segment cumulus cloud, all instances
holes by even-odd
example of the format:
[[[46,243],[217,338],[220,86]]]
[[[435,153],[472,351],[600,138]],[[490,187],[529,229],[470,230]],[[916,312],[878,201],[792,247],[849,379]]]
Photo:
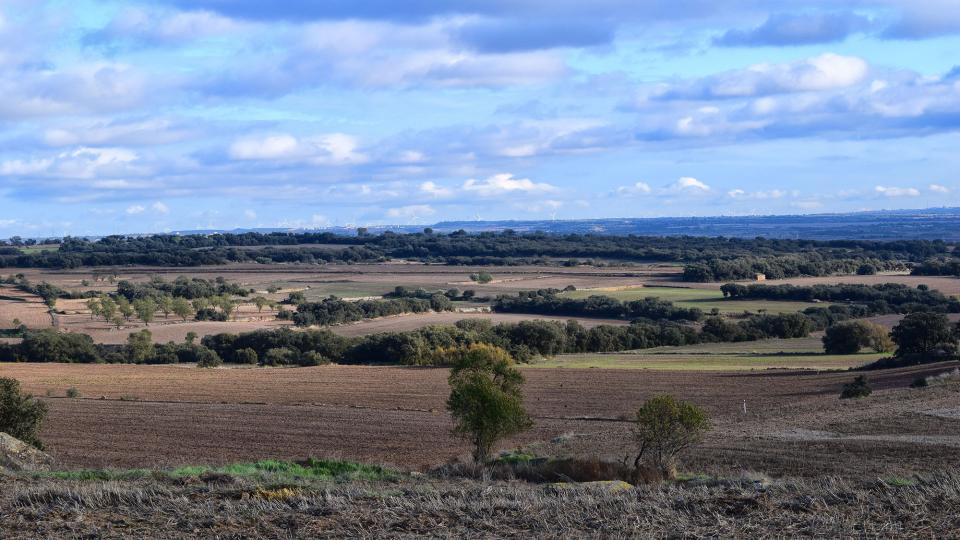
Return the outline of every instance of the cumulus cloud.
[[[367,162],[368,157],[360,151],[357,139],[341,132],[300,138],[287,134],[245,137],[235,140],[229,148],[229,154],[232,158],[240,160],[302,161],[317,165],[347,165]]]
[[[557,191],[557,187],[547,183],[538,183],[526,178],[519,179],[508,173],[500,173],[482,180],[470,179],[464,182],[461,189],[465,192],[474,194],[484,197],[490,197],[513,193],[520,194],[532,194],[549,193]]]
[[[129,215],[135,215],[142,214],[147,209],[143,206],[138,204],[136,205],[132,205],[126,208],[125,212]]]
[[[850,87],[864,80],[869,72],[869,65],[859,57],[826,53],[821,55],[798,61],[776,64],[768,63],[756,64],[744,69],[731,71],[695,80],[654,89],[651,96],[656,99],[726,99],[809,91],[819,91]]]
[[[914,197],[920,195],[920,191],[915,188],[887,187],[886,186],[875,186],[875,192],[881,196],[893,198],[902,197]]]
[[[616,193],[622,196],[626,196],[645,195],[651,193],[652,190],[648,183],[642,182],[637,182],[629,186],[621,186],[617,188]]]
[[[764,191],[747,191],[739,188],[727,191],[727,196],[733,199],[757,199],[761,200],[766,199],[779,199],[787,196],[791,193],[785,190],[776,189]]]
[[[10,160],[0,163],[0,175],[13,176],[28,176],[59,177],[79,179],[94,179],[104,176],[112,176],[132,174],[137,175],[144,174],[146,170],[137,166],[138,154],[128,149],[111,147],[98,148],[88,147],[81,147],[75,150],[61,153],[53,157],[37,158],[26,160]]]
[[[843,12],[826,13],[776,14],[771,16],[760,26],[747,30],[729,30],[713,41],[722,46],[774,46],[807,45],[842,41],[852,34],[870,27],[870,19],[855,13]]]
[[[929,184],[928,189],[932,192],[942,194],[950,193],[951,190],[947,187],[939,184]]]
[[[168,214],[170,211],[169,207],[162,202],[158,201],[151,205],[151,209],[158,214]]]
[[[453,194],[453,190],[439,185],[431,181],[426,181],[420,184],[419,189],[421,192],[429,196],[438,198],[451,196]]]
[[[678,180],[664,188],[664,192],[687,194],[703,194],[711,191],[711,187],[696,178],[690,177],[681,177]]]

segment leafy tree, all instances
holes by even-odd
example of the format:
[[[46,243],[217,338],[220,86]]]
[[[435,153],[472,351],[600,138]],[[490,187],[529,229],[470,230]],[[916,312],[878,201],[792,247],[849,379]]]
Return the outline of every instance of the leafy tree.
[[[28,394],[21,393],[19,381],[11,378],[0,378],[0,432],[4,432],[41,450],[43,445],[39,438],[40,427],[47,413],[47,405]]]
[[[288,294],[287,303],[294,305],[298,305],[305,302],[306,300],[305,294],[301,291],[293,291]]]
[[[85,303],[87,307],[91,313],[91,319],[95,319],[101,315],[101,305],[100,300],[94,298],[90,298]]]
[[[249,347],[237,350],[235,353],[236,362],[242,364],[254,364],[258,363],[259,359],[257,352],[253,349]]]
[[[124,320],[128,320],[134,315],[135,311],[129,300],[123,296],[119,296],[116,301],[117,309]]]
[[[191,331],[190,331],[186,334],[185,338],[185,342],[192,345],[195,341],[198,336],[197,332]]]
[[[885,328],[869,321],[843,321],[828,327],[822,339],[826,354],[855,354],[866,346],[877,352],[885,352],[892,349],[892,342]]]
[[[171,308],[172,312],[182,319],[185,323],[194,313],[194,309],[190,302],[183,298],[178,297],[173,299]]]
[[[472,274],[469,276],[472,281],[483,284],[490,283],[493,279],[492,275],[486,271],[480,271],[480,272]]]
[[[258,296],[254,298],[253,297],[253,301],[256,306],[258,310],[258,313],[262,312],[263,308],[269,305],[270,301],[266,298],[262,296]]]
[[[228,321],[231,315],[237,307],[237,303],[228,295],[222,295],[215,297],[214,302],[216,306],[220,308]]]
[[[157,309],[157,305],[156,301],[149,297],[147,298],[135,300],[132,305],[138,317],[142,321],[147,325],[154,320]]]
[[[209,308],[211,306],[211,302],[209,298],[203,297],[199,297],[192,300],[192,306],[195,312],[199,312]]]
[[[148,330],[145,329],[128,335],[126,347],[129,358],[136,363],[143,363],[153,357],[154,353],[154,347],[152,341],[152,333]]]
[[[897,356],[903,356],[909,354],[929,354],[942,349],[950,354],[956,350],[957,337],[950,327],[949,320],[945,314],[924,312],[910,313],[902,319],[899,324],[894,327],[891,334],[894,341],[897,345]]]
[[[523,406],[521,390],[524,380],[522,374],[513,367],[513,358],[504,350],[490,345],[477,344],[453,352],[455,359],[449,379],[451,390],[447,405],[455,423],[454,432],[471,441],[474,447],[473,457],[477,463],[484,463],[488,460],[494,445],[497,441],[529,429],[532,425],[532,420]]]
[[[116,302],[107,296],[102,296],[99,300],[100,308],[98,313],[103,316],[104,320],[112,322],[114,319],[118,309]]]
[[[710,428],[709,418],[705,411],[695,404],[676,399],[668,395],[660,395],[647,400],[636,413],[635,422],[635,436],[639,446],[639,451],[634,463],[637,468],[643,460],[647,460],[668,478],[674,478],[676,474],[676,464],[679,454],[702,441],[704,435]]]
[[[163,314],[166,319],[174,309],[174,298],[170,295],[161,295],[158,300],[157,304],[159,309]]]
[[[868,263],[864,263],[857,268],[857,275],[873,275],[877,274],[877,268],[872,264]]]

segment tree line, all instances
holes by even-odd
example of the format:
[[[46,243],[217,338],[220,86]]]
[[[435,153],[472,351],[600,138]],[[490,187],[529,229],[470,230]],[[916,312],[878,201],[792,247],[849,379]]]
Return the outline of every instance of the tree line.
[[[905,262],[919,263],[931,258],[949,256],[952,246],[941,241],[905,240],[890,242],[855,240],[819,241],[759,238],[616,236],[576,234],[519,233],[508,231],[471,234],[461,231],[444,234],[429,232],[402,234],[387,231],[377,235],[359,231],[356,236],[330,233],[253,233],[197,235],[110,236],[95,240],[67,237],[62,240],[57,250],[26,252],[14,247],[0,251],[0,267],[37,267],[66,268],[125,265],[192,266],[222,264],[230,262],[264,262],[336,263],[371,262],[399,258],[446,264],[577,264],[597,259],[633,262],[676,262],[688,265],[686,276],[691,280],[749,279],[753,273],[766,273],[770,278],[798,275],[826,275],[830,273],[852,273],[867,263],[879,269],[902,268]]]
[[[729,283],[721,286],[721,291],[725,297],[733,300],[742,299],[814,302],[812,301],[833,302],[862,305],[867,311],[863,316],[897,313],[907,313],[919,311],[933,311],[951,313],[960,313],[960,300],[945,295],[924,285],[913,287],[901,284],[889,283],[872,285],[858,284],[816,285],[808,286],[751,284],[747,285]]]
[[[521,313],[581,317],[666,320],[675,321],[700,321],[705,314],[698,308],[685,308],[675,306],[672,302],[653,298],[647,298],[624,302],[608,296],[596,295],[583,299],[577,299],[561,296],[562,291],[557,289],[542,289],[534,291],[522,291],[517,295],[499,295],[491,306],[494,311],[506,313]]]
[[[454,311],[454,305],[448,297],[442,294],[432,294],[429,299],[411,298],[395,298],[376,300],[347,301],[336,297],[327,298],[317,302],[301,302],[289,317],[295,325],[303,327],[316,325],[325,326],[359,321],[366,319],[409,313],[422,313],[430,311]]]

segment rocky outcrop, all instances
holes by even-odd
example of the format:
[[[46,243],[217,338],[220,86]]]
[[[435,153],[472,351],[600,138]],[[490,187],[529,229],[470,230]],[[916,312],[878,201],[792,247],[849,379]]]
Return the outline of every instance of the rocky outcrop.
[[[48,471],[54,463],[51,456],[16,438],[0,431],[0,471],[13,472],[21,472]]]

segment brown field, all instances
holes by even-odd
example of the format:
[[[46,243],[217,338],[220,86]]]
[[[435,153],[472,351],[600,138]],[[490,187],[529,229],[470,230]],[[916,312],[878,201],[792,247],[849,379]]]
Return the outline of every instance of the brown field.
[[[20,379],[26,389],[48,400],[51,412],[43,433],[49,449],[64,467],[139,467],[243,461],[265,458],[339,457],[423,469],[464,454],[468,447],[449,436],[450,423],[444,411],[447,370],[421,368],[345,366],[291,369],[229,368],[202,370],[186,366],[0,364],[0,374]],[[629,425],[621,420],[650,395],[668,392],[705,406],[714,418],[714,429],[703,447],[688,458],[687,467],[694,471],[758,470],[771,474],[905,474],[942,468],[960,449],[960,398],[955,383],[919,391],[905,388],[919,374],[941,373],[958,366],[951,364],[868,373],[876,392],[869,398],[852,402],[837,400],[841,384],[852,379],[851,373],[776,371],[742,373],[585,369],[525,370],[527,403],[536,420],[536,428],[505,447],[523,444],[538,452],[556,454],[598,454],[617,459],[629,451]],[[70,386],[79,389],[81,398],[60,398]],[[749,412],[741,413],[744,399]]]
[[[13,328],[13,320],[18,319],[29,328],[46,328],[52,326],[52,320],[47,307],[40,297],[9,287],[0,286],[0,328]]]

